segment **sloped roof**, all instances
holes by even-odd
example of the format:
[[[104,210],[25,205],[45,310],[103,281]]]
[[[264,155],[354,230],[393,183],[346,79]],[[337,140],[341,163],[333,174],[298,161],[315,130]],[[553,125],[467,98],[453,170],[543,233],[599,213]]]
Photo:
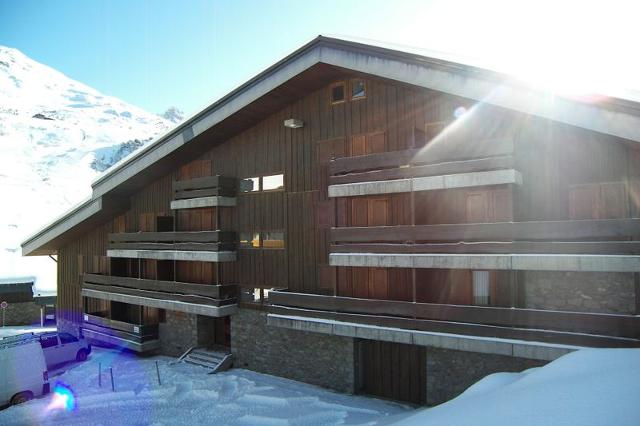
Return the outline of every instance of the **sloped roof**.
[[[546,118],[640,143],[640,104],[622,98],[599,98],[596,102],[558,97],[531,87],[513,77],[478,67],[404,51],[339,39],[320,36],[313,40],[193,116],[146,147],[113,167],[92,183],[92,197],[43,229],[22,243],[23,255],[55,254],[61,245],[127,208],[127,197],[179,164],[196,157],[211,146],[211,142],[220,143],[256,123],[295,100],[316,89],[349,73],[367,74],[438,91]]]

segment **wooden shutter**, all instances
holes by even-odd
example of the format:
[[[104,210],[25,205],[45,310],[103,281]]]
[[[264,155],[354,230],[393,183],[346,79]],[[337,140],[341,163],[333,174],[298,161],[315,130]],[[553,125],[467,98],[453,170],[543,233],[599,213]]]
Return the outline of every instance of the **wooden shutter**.
[[[369,295],[368,283],[369,279],[369,268],[363,267],[351,267],[352,277],[353,297],[362,298],[367,298]]]
[[[385,268],[369,268],[369,293],[368,297],[376,299],[387,299],[389,294],[388,287],[388,270]]]
[[[368,200],[365,198],[357,198],[359,197],[351,199],[351,226],[368,226]]]
[[[510,189],[504,189],[502,190],[494,190],[490,191],[489,195],[488,218],[488,222],[498,222],[513,221],[513,212],[512,193]]]
[[[387,151],[386,146],[386,132],[377,132],[367,135],[366,142],[366,153],[369,154],[378,153],[382,153]]]
[[[488,202],[486,192],[473,192],[466,194],[465,204],[466,214],[466,221],[469,223],[483,223],[488,221]]]
[[[586,185],[575,185],[569,188],[569,218],[578,220],[581,219],[592,219],[597,217],[596,209],[599,189],[597,185],[588,184]]]
[[[628,217],[628,198],[625,182],[611,182],[600,184],[599,198],[597,206],[597,219],[611,219],[624,218]]]
[[[358,156],[367,154],[367,150],[366,135],[353,135],[351,141],[351,149],[350,156]]]
[[[623,182],[608,182],[606,183],[584,184],[574,185],[569,187],[569,218],[578,220],[581,219],[605,219],[626,218],[629,214],[628,196],[627,185]]]
[[[367,208],[367,216],[368,214],[367,222],[367,226],[384,226],[389,224],[388,218],[389,202],[388,197],[378,198],[368,199]]]

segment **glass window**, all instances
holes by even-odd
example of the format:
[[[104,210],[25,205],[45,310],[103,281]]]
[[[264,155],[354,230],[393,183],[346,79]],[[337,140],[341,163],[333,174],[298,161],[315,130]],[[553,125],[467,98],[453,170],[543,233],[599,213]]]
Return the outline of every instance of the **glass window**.
[[[258,177],[253,177],[249,178],[243,179],[240,182],[240,191],[244,193],[261,191],[260,190],[260,184],[259,186],[260,178]]]
[[[77,342],[78,340],[77,338],[70,334],[66,333],[60,333],[59,336],[62,344],[69,343]]]
[[[263,241],[262,246],[265,248],[284,248],[284,232],[263,232]]]
[[[364,80],[360,79],[355,79],[351,81],[351,99],[354,100],[358,99],[362,99],[366,97],[366,85]]]
[[[262,191],[283,189],[284,187],[283,174],[279,174],[277,175],[263,176],[262,187]]]
[[[58,343],[58,339],[56,335],[45,335],[40,337],[40,341],[42,348],[47,348],[56,346]]]
[[[490,271],[473,271],[473,301],[474,305],[489,305],[490,301]]]
[[[345,101],[345,85],[344,81],[339,83],[335,84],[331,87],[331,103],[333,104],[340,103]]]
[[[240,247],[247,248],[260,248],[260,234],[256,232],[240,232]]]

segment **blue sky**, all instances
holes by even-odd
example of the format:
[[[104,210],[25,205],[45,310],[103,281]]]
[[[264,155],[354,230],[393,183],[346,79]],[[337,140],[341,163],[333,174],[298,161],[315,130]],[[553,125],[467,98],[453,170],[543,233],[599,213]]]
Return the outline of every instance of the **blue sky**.
[[[107,94],[116,96],[152,112],[161,112],[170,106],[176,106],[189,114],[195,112],[310,40],[319,34],[383,41],[387,43],[476,58],[492,67],[544,80],[559,85],[589,84],[593,85],[612,84],[637,89],[640,66],[636,50],[635,18],[638,12],[632,2],[589,2],[501,1],[495,0],[475,1],[347,0],[299,1],[125,0],[48,0],[0,0],[0,44],[19,49],[27,55]]]

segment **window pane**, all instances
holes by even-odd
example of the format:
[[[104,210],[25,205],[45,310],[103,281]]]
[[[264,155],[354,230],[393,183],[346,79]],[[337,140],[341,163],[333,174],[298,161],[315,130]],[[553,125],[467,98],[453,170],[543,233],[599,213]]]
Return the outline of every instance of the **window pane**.
[[[260,190],[259,183],[259,177],[251,177],[253,178],[248,178],[240,180],[240,191],[244,193],[251,192],[255,192]]]
[[[58,340],[57,336],[53,335],[54,336],[48,335],[50,336],[41,336],[40,340],[42,348],[47,348],[55,346],[58,344]]]
[[[284,188],[283,174],[277,174],[279,175],[263,176],[263,190],[273,190],[280,189]]]
[[[352,80],[351,84],[351,88],[352,92],[351,97],[353,99],[364,98],[366,95],[366,91],[365,84],[364,80],[356,79],[358,80]]]
[[[260,233],[244,232],[240,232],[240,247],[251,248],[260,248]]]
[[[263,248],[284,248],[284,232],[265,232],[263,235]]]
[[[59,335],[61,343],[66,344],[64,343],[69,343],[76,342],[79,340],[73,336],[67,333],[60,333]]]
[[[345,100],[345,89],[344,84],[340,84],[332,87],[331,92],[331,102],[334,103],[340,102]]]
[[[473,271],[473,297],[475,305],[488,305],[490,301],[490,275],[489,271]]]

